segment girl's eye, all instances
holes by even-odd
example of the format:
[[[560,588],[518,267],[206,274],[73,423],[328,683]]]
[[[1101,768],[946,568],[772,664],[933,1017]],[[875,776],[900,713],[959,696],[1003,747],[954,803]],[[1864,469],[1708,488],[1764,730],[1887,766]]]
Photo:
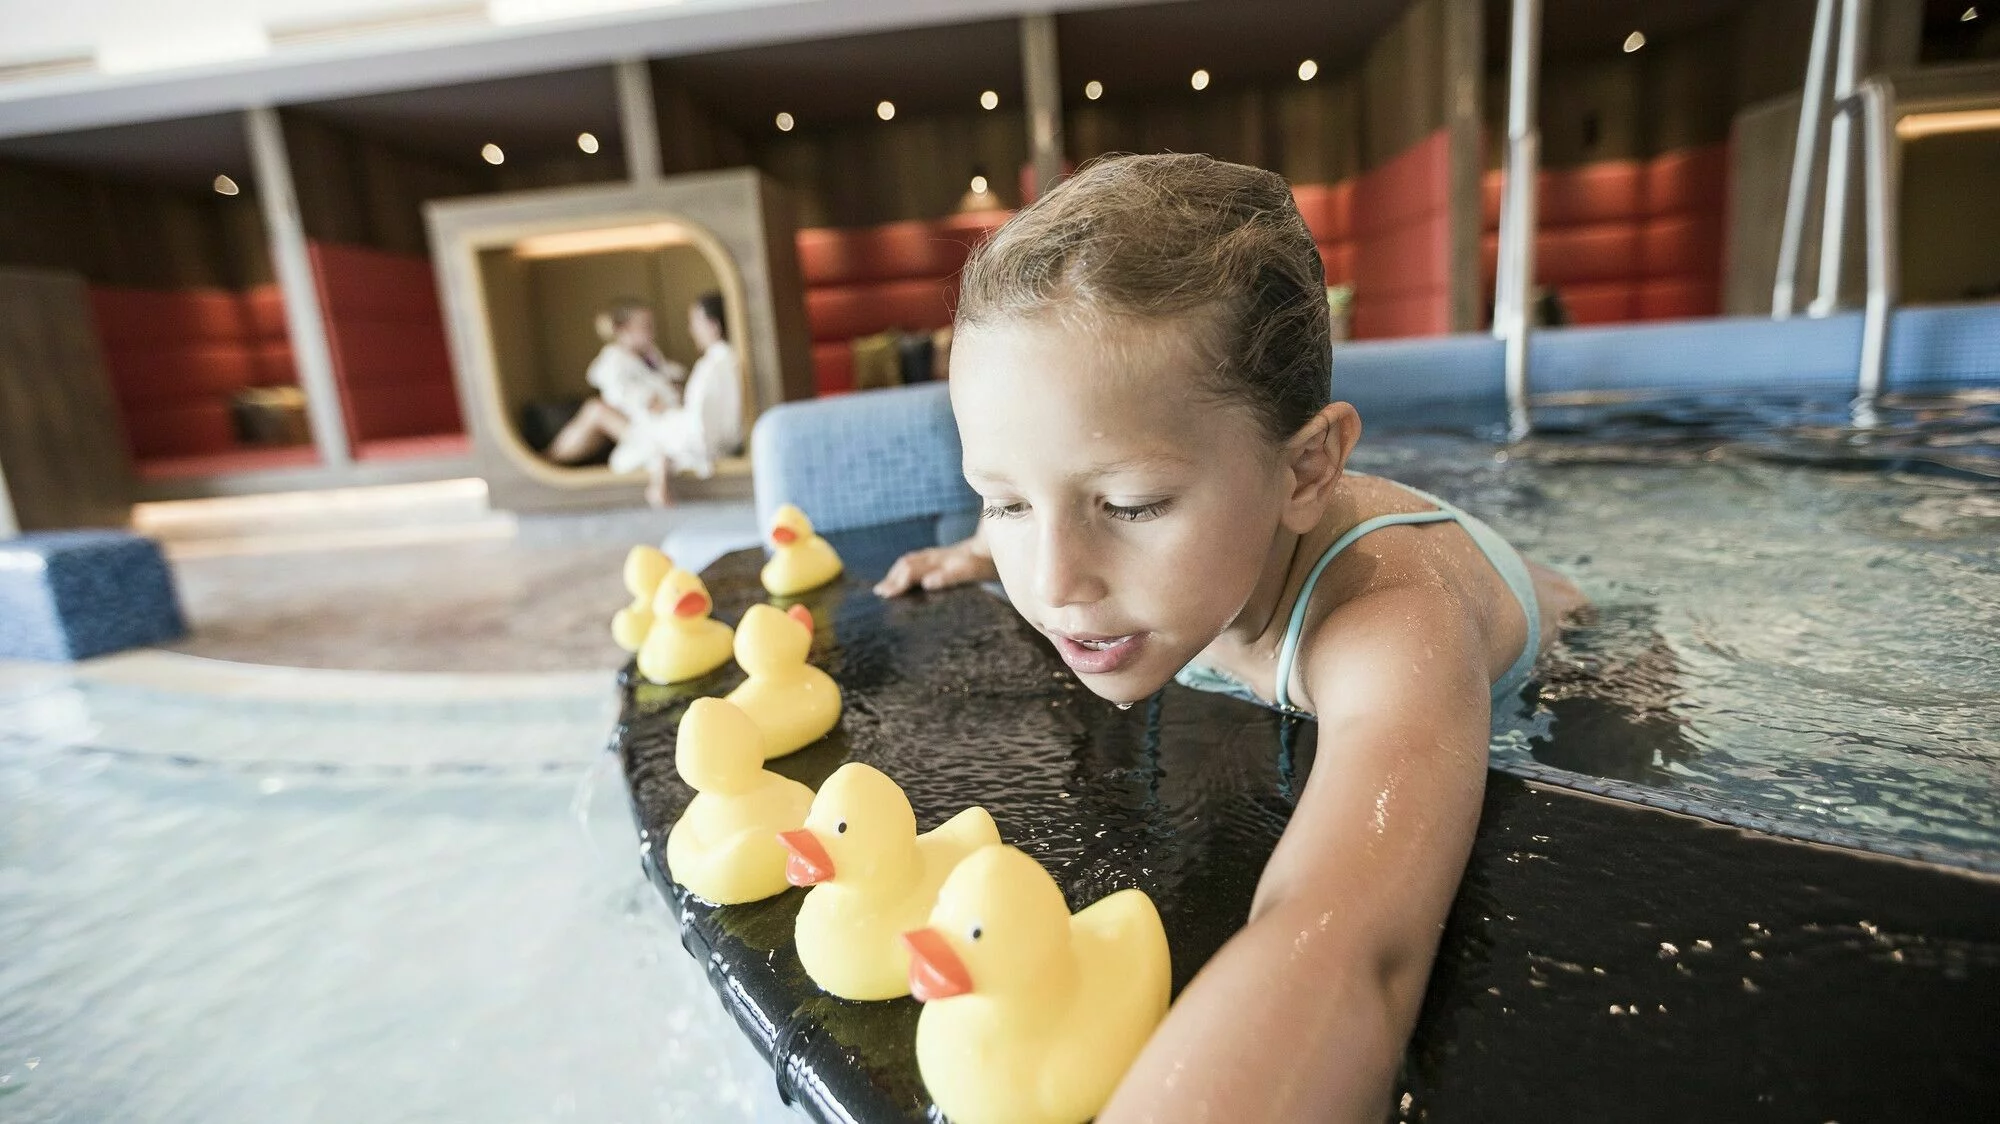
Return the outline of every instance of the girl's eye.
[[[1136,522],[1155,518],[1164,513],[1171,505],[1171,500],[1162,500],[1147,504],[1134,506],[1123,506],[1108,503],[1104,505],[1105,514],[1114,519]]]
[[[1025,503],[1017,501],[1010,503],[1002,504],[989,502],[982,507],[981,517],[987,519],[1014,518],[1026,513],[1027,507]]]

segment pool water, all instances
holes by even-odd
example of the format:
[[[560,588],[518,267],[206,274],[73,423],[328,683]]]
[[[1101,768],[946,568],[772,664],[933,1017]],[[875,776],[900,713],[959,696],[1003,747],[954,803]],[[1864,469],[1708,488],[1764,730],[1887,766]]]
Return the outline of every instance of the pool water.
[[[437,1120],[742,1121],[782,1114],[765,1069],[713,1001],[698,969],[680,949],[670,914],[640,873],[622,778],[605,749],[614,707],[608,678],[599,696],[498,705],[242,702],[109,687],[50,673],[0,679],[0,1116],[13,1124],[52,1122],[325,1122]]]
[[[1549,433],[1514,448],[1452,435],[1364,439],[1355,466],[1435,491],[1488,519],[1526,554],[1571,576],[1594,601],[1595,613],[1547,663],[1536,696],[1495,741],[1498,766],[1788,834],[2000,871],[2000,406],[1976,397],[1967,402],[1922,402],[1891,411],[1883,435],[1860,438],[1831,421],[1826,403],[1631,404],[1553,412]]]

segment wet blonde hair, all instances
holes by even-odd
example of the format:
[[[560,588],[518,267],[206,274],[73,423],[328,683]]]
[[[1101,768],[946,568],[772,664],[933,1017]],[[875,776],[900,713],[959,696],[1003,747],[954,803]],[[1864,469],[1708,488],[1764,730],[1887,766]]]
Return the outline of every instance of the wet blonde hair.
[[[1188,329],[1201,354],[1211,392],[1249,408],[1275,441],[1288,439],[1330,401],[1331,336],[1323,264],[1285,180],[1274,173],[1201,155],[1120,155],[1095,161],[1004,224],[972,255],[963,273],[955,323],[959,331],[1016,317],[1055,316],[1082,329],[1106,317],[1171,322]]]
[[[631,297],[623,297],[613,301],[596,315],[593,323],[596,334],[604,343],[610,343],[615,337],[638,313],[650,311],[650,306],[644,301]]]

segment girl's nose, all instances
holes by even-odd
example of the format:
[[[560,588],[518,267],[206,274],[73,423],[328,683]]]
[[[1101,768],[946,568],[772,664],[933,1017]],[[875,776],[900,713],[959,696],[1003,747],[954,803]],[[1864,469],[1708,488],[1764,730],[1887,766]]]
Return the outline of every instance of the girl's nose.
[[[1097,560],[1084,530],[1059,525],[1059,520],[1045,520],[1039,531],[1036,564],[1036,593],[1045,605],[1053,608],[1076,604],[1087,604],[1101,599],[1106,591],[1098,570]]]

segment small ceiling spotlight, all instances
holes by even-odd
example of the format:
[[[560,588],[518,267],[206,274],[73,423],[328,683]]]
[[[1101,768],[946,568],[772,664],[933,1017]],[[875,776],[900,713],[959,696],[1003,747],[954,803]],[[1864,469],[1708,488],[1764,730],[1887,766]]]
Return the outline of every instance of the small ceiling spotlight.
[[[483,146],[481,150],[481,156],[488,164],[497,166],[503,163],[505,159],[504,151],[497,144],[489,143]]]
[[[896,106],[890,100],[881,100],[876,107],[876,114],[878,118],[885,122],[893,119],[896,112]]]
[[[236,196],[241,192],[238,185],[232,178],[225,174],[219,174],[214,179],[212,183],[213,190],[219,194],[227,196]]]
[[[1087,100],[1097,100],[1101,98],[1104,91],[1103,84],[1097,80],[1089,80],[1084,87],[1084,94]]]
[[[1310,82],[1315,78],[1319,77],[1319,64],[1308,58],[1307,60],[1299,64],[1299,82]]]
[[[587,154],[597,154],[600,150],[600,143],[594,134],[586,131],[577,135],[576,142],[580,150]]]
[[[782,132],[790,132],[795,126],[795,120],[792,114],[782,111],[776,114],[775,121],[776,128]]]
[[[1977,20],[1980,14],[1976,6],[1970,6],[1959,16],[1960,22],[1972,22]]]
[[[1626,37],[1623,43],[1623,53],[1633,53],[1644,47],[1647,41],[1646,37],[1642,31],[1635,30]]]
[[[1208,87],[1210,80],[1210,73],[1205,69],[1197,69],[1192,74],[1190,78],[1191,87],[1198,92],[1204,90]]]
[[[982,108],[989,111],[996,109],[999,103],[999,97],[996,91],[988,89],[982,92],[978,101]]]
[[[970,181],[970,190],[975,194],[984,194],[988,191],[989,185],[987,178],[983,175],[973,175]]]

